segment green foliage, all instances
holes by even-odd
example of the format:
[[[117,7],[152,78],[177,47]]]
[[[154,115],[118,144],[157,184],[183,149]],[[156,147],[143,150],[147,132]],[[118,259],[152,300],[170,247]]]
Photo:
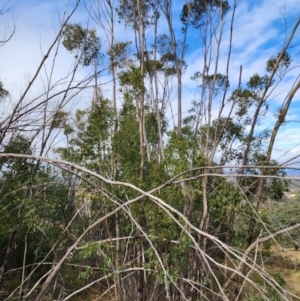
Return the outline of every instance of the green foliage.
[[[83,66],[87,66],[94,62],[96,62],[99,58],[99,52],[101,46],[99,36],[98,38],[96,34],[96,30],[92,29],[91,30],[87,29],[83,29],[80,24],[67,24],[63,32],[63,44],[66,49],[71,52],[75,52],[80,61]]]
[[[233,183],[223,178],[219,177],[215,177],[209,181],[210,206],[211,214],[212,221],[210,226],[212,233],[221,226],[218,236],[220,239],[225,241],[225,237],[226,231],[229,231],[228,225],[225,223],[223,223],[224,219],[230,211],[234,210],[234,211],[238,212],[242,197],[241,193]]]
[[[160,60],[162,64],[162,69],[164,72],[166,77],[167,76],[175,75],[177,74],[176,63],[179,66],[181,66],[181,72],[185,72],[184,71],[187,67],[187,65],[185,61],[184,60],[182,61],[171,52],[166,52],[161,56]],[[177,59],[177,63],[176,62]]]
[[[134,88],[135,91],[125,92],[125,98],[128,98],[131,94],[133,98],[137,97],[141,94],[139,93],[143,93],[147,90],[145,88],[143,79],[141,75],[140,69],[132,65],[131,64],[128,71],[124,71],[119,74],[120,84],[122,86],[127,86],[131,88]]]
[[[69,133],[68,129],[66,129],[65,127],[67,119],[69,114],[66,112],[62,110],[60,110],[53,116],[53,120],[52,127],[55,128],[65,128],[66,133]]]
[[[262,280],[258,277],[254,275],[254,280],[264,287],[265,295],[266,296],[262,296],[260,292],[259,292],[254,288],[250,288],[245,290],[245,296],[247,301],[265,301],[267,296],[269,300],[279,301],[283,301],[282,297],[278,294],[278,290],[281,291],[278,288],[276,289],[269,284],[262,282]],[[279,284],[281,288],[285,289],[286,287],[286,283],[285,281],[280,274],[281,273],[275,273],[270,276]]]
[[[251,159],[251,164],[258,167],[247,170],[248,177],[243,180],[244,185],[248,186],[247,193],[250,194],[254,194],[257,188],[259,181],[255,178],[251,178],[251,174],[256,175],[266,174],[272,176],[276,176],[279,178],[269,178],[266,182],[264,189],[264,193],[261,201],[264,201],[268,199],[279,201],[283,198],[284,192],[288,191],[289,184],[287,180],[284,180],[286,173],[281,169],[276,168],[272,169],[272,166],[278,166],[278,163],[275,159],[270,162],[266,162],[266,154],[259,152],[254,152]],[[265,170],[267,169],[259,169],[260,164],[262,166],[269,165],[271,169]]]
[[[254,74],[250,79],[247,84],[247,86],[251,89],[255,91],[260,91],[264,89],[268,86],[269,81],[269,77],[267,75],[263,76],[259,76],[258,74]]]
[[[159,141],[158,129],[157,118],[155,113],[147,110],[145,113],[145,127],[147,135],[147,138],[148,144],[152,145],[155,148]],[[163,115],[161,114],[160,118],[161,122],[161,128],[162,134],[165,134],[167,130],[167,122]],[[154,158],[156,157],[154,153]]]
[[[141,18],[144,25],[148,25],[152,23],[153,21],[152,19],[156,17],[156,12],[157,11],[153,10],[153,6],[151,2],[151,0],[141,0],[137,2],[133,0],[121,0],[117,9],[117,11],[119,18],[125,21],[125,26],[131,25],[134,30],[138,30],[141,22],[139,15],[139,11],[140,9]]]
[[[0,220],[0,243],[3,248],[8,244],[12,231],[16,231],[15,251],[14,256],[10,263],[11,268],[20,266],[22,264],[24,249],[25,238],[27,242],[27,253],[26,264],[32,264],[40,260],[44,257],[55,242],[64,239],[62,231],[72,217],[73,213],[73,200],[70,192],[71,190],[53,168],[40,162],[38,163],[28,159],[18,158],[1,159],[1,166],[2,168],[0,180],[1,193]],[[4,151],[13,153],[32,154],[31,141],[22,135],[16,135],[6,146]],[[36,277],[44,269],[42,268],[37,270],[32,277]],[[3,258],[1,252],[0,257],[1,263]],[[49,259],[51,260],[52,254]]]
[[[169,76],[176,75],[177,73],[177,68],[180,67],[181,71],[179,72],[183,72],[186,70],[187,66],[186,62],[178,57],[178,54],[175,54],[171,44],[170,38],[166,35],[165,34],[162,34],[158,35],[156,40],[157,50],[160,55],[161,70],[164,72],[165,76]],[[178,44],[180,43],[179,41]]]
[[[273,209],[268,215],[268,219],[273,228],[279,229],[295,225],[295,224],[300,223],[300,218],[298,213],[300,209],[300,198],[296,197],[295,199],[289,200],[287,199],[275,205],[272,201],[271,205]],[[281,244],[286,247],[290,248],[300,243],[300,233],[299,229],[293,231],[288,234],[281,235],[278,239]]]
[[[159,34],[156,38],[157,51],[161,56],[167,53],[171,53],[172,52],[172,48],[170,38],[165,34]]]
[[[252,108],[258,105],[261,100],[262,94],[265,89],[273,85],[274,81],[270,81],[269,76],[267,75],[261,76],[257,74],[252,75],[247,83],[247,88],[242,88],[233,92],[229,100],[231,101],[235,101],[237,105],[235,111],[235,115],[237,115],[240,120],[243,118],[247,124],[251,124],[251,118],[249,118],[249,113]],[[264,116],[268,110],[269,106],[266,100],[263,100],[263,109],[260,110],[260,116]]]
[[[195,136],[190,126],[184,126],[182,129],[182,135],[179,135],[174,131],[168,133],[169,139],[165,149],[165,160],[168,171],[171,176],[174,176],[178,174],[195,166],[202,166],[205,162],[201,151],[198,146],[197,136]]]
[[[115,134],[113,144],[114,149],[116,153],[118,159],[120,170],[120,175],[125,177],[126,179],[128,175],[130,179],[133,180],[132,177],[137,179],[139,172],[140,161],[139,142],[139,125],[135,115],[134,107],[128,103],[124,105],[123,110],[121,113],[121,117],[119,131]]]
[[[184,5],[181,14],[181,22],[186,25],[190,23],[194,28],[199,28],[205,24],[205,22],[209,22],[213,12],[219,12],[221,16],[225,15],[227,11],[228,11],[230,7],[228,1],[218,0],[192,0]]]
[[[258,101],[258,97],[255,93],[248,89],[241,89],[234,91],[230,100],[234,100],[237,104],[235,112],[235,115],[240,118],[248,115],[248,113],[251,107],[254,103]]]
[[[238,162],[242,159],[243,154],[242,150],[240,146],[244,138],[244,133],[245,129],[244,126],[237,122],[232,118],[223,118],[221,117],[217,120],[213,120],[209,133],[209,141],[207,141],[206,131],[207,131],[206,125],[202,126],[200,130],[201,141],[200,146],[204,148],[207,146],[209,151],[213,151],[212,150],[216,141],[219,141],[219,150],[221,155],[220,164],[224,165],[228,162],[235,160]]]
[[[91,267],[86,267],[84,271],[80,272],[78,276],[79,279],[87,280],[91,277],[93,273],[93,269],[89,268]]]
[[[118,42],[120,43],[116,43],[109,49],[108,54],[110,58],[113,62],[113,66],[116,67],[123,68],[127,63],[130,50],[129,45],[130,47],[131,42]]]
[[[200,87],[205,88],[209,90],[214,90],[213,93],[214,96],[219,94],[220,92],[229,87],[229,81],[227,76],[219,73],[210,75],[204,75],[203,73],[199,72],[195,72],[193,76],[191,76],[191,79],[194,80],[201,79],[201,83]]]
[[[279,73],[279,74],[287,70],[290,65],[291,61],[291,59],[290,55],[286,52],[284,52],[280,61],[278,65],[277,73]],[[267,61],[266,68],[267,72],[272,72],[275,67],[280,56],[280,53],[278,53],[276,57],[272,57]]]
[[[0,101],[4,99],[5,97],[9,96],[9,92],[8,91],[4,89],[3,84],[0,80]]]
[[[147,59],[144,63],[144,67],[147,74],[149,74],[150,77],[152,77],[155,73],[163,70],[163,65],[161,61],[157,60],[155,60]]]
[[[109,100],[104,98],[100,95],[98,98],[93,100],[91,108],[88,110],[77,110],[75,116],[75,124],[65,124],[65,134],[68,134],[69,138],[69,147],[61,148],[56,149],[56,152],[60,153],[64,159],[70,160],[74,162],[89,162],[86,166],[93,170],[99,171],[102,170],[109,170],[107,164],[107,160],[109,161],[109,155],[111,151],[111,136],[113,128],[113,109]]]

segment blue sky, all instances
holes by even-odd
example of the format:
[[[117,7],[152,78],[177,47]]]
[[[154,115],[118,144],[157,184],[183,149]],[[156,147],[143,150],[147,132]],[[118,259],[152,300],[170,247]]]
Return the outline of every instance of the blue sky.
[[[35,71],[45,51],[52,41],[59,26],[59,20],[66,6],[67,1],[11,0],[11,10],[0,19],[2,29],[16,25],[16,32],[11,41],[4,46],[0,48],[0,79],[11,94],[12,101],[16,100],[24,89],[28,81]],[[243,83],[247,82],[250,76],[256,73],[261,75],[265,74],[265,64],[269,57],[278,53],[300,13],[299,6],[299,0],[263,0],[259,1],[241,0],[237,9],[234,27],[232,58],[230,66],[230,80],[232,89],[236,88],[238,80],[239,66],[243,65]],[[289,122],[281,129],[273,157],[280,160],[300,153],[300,122]],[[188,66],[183,78],[184,97],[183,112],[187,114],[191,101],[195,96],[195,86],[189,77],[195,72],[201,70],[202,62],[199,50],[196,45],[188,52],[185,59]],[[295,68],[277,89],[271,102],[272,108],[278,108],[294,80],[299,74],[299,68]],[[61,47],[53,76],[58,78],[66,74],[72,65],[73,57]],[[294,100],[287,120],[300,121],[300,96],[298,92]],[[82,2],[70,22],[85,24],[88,20],[88,15]],[[133,34],[121,24],[117,24],[116,36],[120,41],[133,40]],[[229,34],[228,27],[223,36],[224,50],[221,54],[219,73],[224,72],[227,52],[226,44]],[[294,59],[294,63],[299,62],[300,38],[300,30],[298,30],[295,41],[290,51]],[[30,93],[30,98],[43,91],[41,80]],[[197,33],[194,29],[189,31],[188,45],[193,45]],[[273,124],[274,120],[272,112],[263,121],[262,126]],[[109,80],[108,74],[103,74],[99,81],[103,83]],[[82,97],[80,101],[82,106],[87,105],[90,99]],[[77,76],[85,76],[90,70],[82,69]],[[182,2],[175,1],[174,9],[178,9],[177,15]],[[161,31],[168,29],[162,20]],[[176,110],[176,100],[172,104],[174,113]],[[109,94],[110,86],[102,88]],[[73,0],[69,2],[71,8],[75,1]],[[178,28],[182,28],[179,21]],[[89,23],[93,26],[90,19]],[[151,33],[147,34],[151,37]]]

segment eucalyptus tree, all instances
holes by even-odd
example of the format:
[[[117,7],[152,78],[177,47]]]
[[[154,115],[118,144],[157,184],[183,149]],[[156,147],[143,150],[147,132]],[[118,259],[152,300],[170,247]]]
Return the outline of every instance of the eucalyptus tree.
[[[177,81],[177,97],[178,101],[177,106],[178,121],[177,122],[178,134],[181,135],[182,113],[182,76],[183,60],[186,50],[186,44],[187,32],[189,25],[189,20],[184,24],[183,33],[183,41],[179,42],[177,40],[174,28],[172,22],[173,22],[172,15],[172,0],[164,0],[162,3],[162,10],[166,18],[168,24],[170,44],[172,49],[172,57],[175,62]]]
[[[147,157],[147,161],[150,162],[150,153],[146,130],[145,127],[145,88],[144,79],[145,75],[146,43],[146,28],[151,23],[152,5],[151,1],[147,0],[121,0],[119,4],[118,14],[120,18],[124,20],[126,25],[131,27],[134,31],[135,37],[135,43],[137,54],[136,53],[139,63],[139,75],[136,74],[135,67],[132,67],[128,79],[139,76],[140,79],[136,78],[137,89],[140,93],[139,98],[138,96],[139,101],[136,105],[139,124],[140,152],[140,178],[142,182],[145,175],[145,147],[146,145]],[[138,300],[143,300],[144,296],[144,282],[142,269],[137,272],[137,292]],[[140,269],[142,266],[142,253],[143,245],[139,241],[137,244],[137,264]],[[142,209],[140,209],[139,220],[141,220],[143,214]],[[141,234],[139,229],[137,229],[137,237]],[[155,18],[157,21],[157,15],[154,12]],[[124,82],[125,77],[123,77],[123,84]]]
[[[266,74],[255,74],[247,79],[242,78],[242,66],[235,78],[230,74],[235,14],[238,1],[196,0],[182,3],[181,22],[183,28],[181,33],[175,29],[176,21],[172,1],[126,0],[117,2],[107,0],[92,2],[89,13],[99,26],[92,29],[73,23],[66,18],[54,44],[61,42],[65,48],[74,54],[72,71],[64,78],[65,90],[55,91],[53,80],[49,75],[45,93],[32,100],[21,99],[1,123],[2,146],[0,157],[3,166],[0,181],[5,194],[2,200],[0,228],[5,246],[1,259],[0,276],[10,277],[19,273],[11,269],[4,274],[14,241],[23,241],[22,249],[26,250],[11,267],[22,267],[21,281],[5,296],[9,299],[21,298],[69,300],[95,286],[100,299],[108,292],[117,300],[248,300],[251,292],[257,300],[277,299],[288,300],[287,291],[280,280],[267,273],[263,261],[258,260],[259,244],[267,243],[300,227],[297,219],[291,224],[286,224],[286,216],[278,216],[279,228],[275,230],[273,216],[266,217],[261,205],[268,198],[279,200],[287,188],[282,165],[273,160],[272,154],[279,129],[285,124],[290,106],[300,85],[297,76],[278,112],[269,102],[281,81],[297,66],[297,54],[289,55],[299,20],[279,55],[275,54],[267,63]],[[188,116],[182,118],[182,77],[186,64],[187,42],[191,27],[199,45],[198,54],[202,62],[191,80],[199,90]],[[113,87],[112,99],[99,84],[98,60],[100,55],[100,37],[104,30],[108,42],[108,68],[112,75]],[[178,119],[177,126],[167,126],[164,117],[170,84],[175,76],[177,81]],[[136,49],[135,56],[127,56],[129,42],[116,42],[116,27],[114,6],[127,31],[132,30]],[[89,107],[78,109],[73,115],[67,112],[66,105],[81,91],[87,96],[92,82],[93,96],[88,99]],[[65,142],[54,149],[62,159],[50,158],[51,136],[61,139],[64,131]],[[271,128],[262,128],[260,122],[274,111],[275,121]],[[166,16],[169,35],[160,32],[160,13]],[[15,140],[11,137],[17,133],[16,128],[30,132],[26,140],[19,136]],[[80,67],[88,76],[78,82],[74,80]],[[33,254],[31,247],[36,241],[39,245],[39,255]],[[40,127],[34,127],[42,107],[43,115]],[[1,85],[1,101],[7,101],[8,94]],[[48,257],[51,261],[51,269],[40,268]],[[51,172],[61,170],[59,177],[51,178]],[[17,141],[20,148],[4,148]],[[58,100],[53,113],[50,99]],[[27,263],[37,264],[37,270],[26,267]],[[122,104],[117,106],[118,85]],[[18,231],[9,233],[7,228],[16,226]],[[34,275],[38,278],[33,285],[30,281]],[[219,63],[226,53],[225,65]],[[229,39],[222,40],[226,29]],[[26,253],[35,256],[27,260]],[[30,125],[25,121],[33,116]],[[32,141],[40,148],[34,149]],[[47,236],[47,243],[40,243]],[[13,209],[18,215],[10,215]],[[183,39],[178,42],[178,33]],[[46,164],[54,165],[52,170]]]
[[[118,128],[117,100],[117,72],[119,68],[122,68],[128,64],[130,60],[129,55],[130,50],[129,47],[132,42],[126,41],[117,41],[116,39],[115,32],[117,9],[115,1],[107,0],[104,1],[94,0],[91,4],[90,14],[92,18],[104,33],[106,37],[106,41],[108,42],[108,49],[107,53],[109,58],[109,69],[111,73],[113,86],[112,87],[112,98],[113,102],[114,110],[115,127],[114,132],[116,132]]]

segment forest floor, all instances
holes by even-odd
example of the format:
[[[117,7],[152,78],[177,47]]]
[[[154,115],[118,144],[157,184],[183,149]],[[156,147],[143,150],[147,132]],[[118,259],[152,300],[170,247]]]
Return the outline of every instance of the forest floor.
[[[272,248],[270,253],[271,255],[265,263],[266,270],[271,274],[278,274],[284,280],[287,285],[287,287],[290,291],[300,297],[300,250],[297,251],[293,248],[279,248],[275,247],[277,248]]]

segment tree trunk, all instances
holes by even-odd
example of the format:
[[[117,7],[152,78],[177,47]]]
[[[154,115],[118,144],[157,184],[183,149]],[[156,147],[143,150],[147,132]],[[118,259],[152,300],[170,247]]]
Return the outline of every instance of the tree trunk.
[[[143,301],[144,288],[144,284],[142,266],[142,242],[140,238],[141,237],[141,233],[139,229],[138,228],[136,233],[137,237],[136,249],[137,263],[137,267],[138,269],[137,274],[136,285],[137,301]]]
[[[116,290],[115,288],[116,300],[119,301],[123,301],[123,291],[121,279],[120,275],[118,271],[120,266],[121,260],[121,249],[120,242],[118,239],[116,242],[116,253],[115,268],[117,272],[116,273],[115,284]],[[119,212],[117,212],[116,215],[116,238],[119,238],[120,236],[120,219]]]
[[[17,231],[15,230],[14,229],[10,236],[4,257],[3,262],[0,269],[0,288],[2,288],[4,283],[4,275],[9,265],[11,256],[14,250],[14,246],[16,241],[16,237]]]

